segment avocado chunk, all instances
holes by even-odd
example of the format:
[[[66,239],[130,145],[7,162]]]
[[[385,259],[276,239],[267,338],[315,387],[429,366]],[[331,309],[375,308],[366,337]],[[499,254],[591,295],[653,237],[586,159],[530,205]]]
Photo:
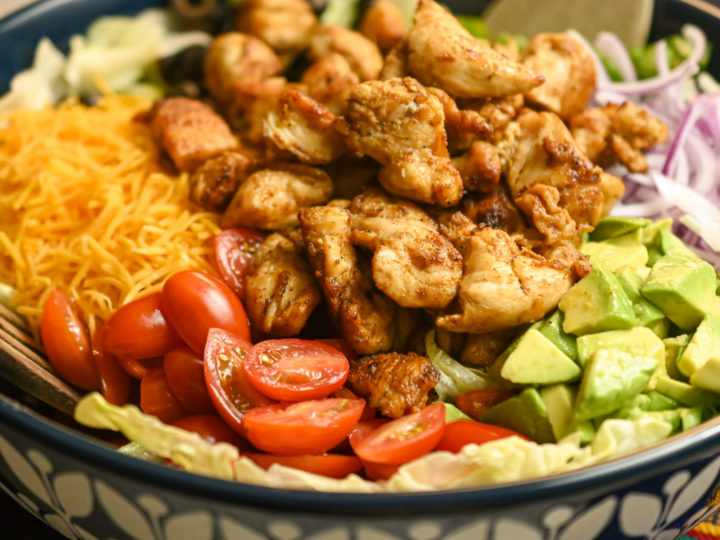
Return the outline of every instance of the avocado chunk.
[[[720,406],[720,395],[693,386],[684,382],[661,376],[657,379],[656,390],[674,399],[684,405],[692,407],[698,406],[715,407]]]
[[[565,384],[557,384],[539,389],[540,395],[544,402],[547,408],[548,416],[556,441],[561,439],[568,434],[576,430],[576,424],[574,414],[574,403],[578,389]]]
[[[550,443],[555,441],[553,430],[549,420],[548,410],[537,389],[533,388],[527,388],[519,394],[503,401],[490,409],[481,417],[480,421],[509,428],[522,434],[539,443]]]
[[[446,411],[446,424],[459,420],[472,420],[472,418],[463,412],[453,404],[445,402],[442,403],[445,405]]]
[[[595,351],[588,361],[577,396],[575,409],[576,419],[580,421],[587,420],[606,415],[622,407],[644,389],[659,364],[657,358],[642,356],[635,356],[623,350],[608,348],[600,348]]]
[[[621,268],[638,268],[643,267],[647,264],[649,257],[647,248],[643,245],[634,243],[626,245],[607,242],[588,242],[581,245],[580,251],[584,254],[589,256],[590,262],[593,266],[600,266],[612,272],[614,272]]]
[[[711,357],[716,357],[720,352],[720,320],[708,314],[698,326],[694,334],[677,362],[677,366],[680,372],[688,377],[692,377]]]
[[[711,357],[691,375],[690,380],[691,386],[711,391],[716,393],[720,393],[720,356],[720,351],[716,350],[715,355]]]
[[[665,314],[658,308],[650,302],[640,295],[640,291],[645,279],[638,271],[626,268],[617,274],[618,280],[633,304],[633,308],[638,320],[638,325],[647,327],[663,338],[667,335],[669,324],[665,323]]]
[[[616,217],[612,216],[601,219],[589,236],[592,241],[600,241],[619,237],[640,229],[642,229],[652,224],[651,220],[643,218],[636,218]]]
[[[619,349],[634,356],[647,356],[655,358],[664,364],[665,358],[664,342],[646,327],[636,327],[629,330],[617,330],[585,335],[577,338],[578,358],[580,365],[585,366],[592,355],[600,348],[606,348]]]
[[[683,334],[669,338],[664,338],[663,342],[665,346],[665,359],[666,371],[671,378],[678,380],[685,380],[688,378],[683,374],[681,373],[677,366],[677,363],[685,350],[690,341],[690,335],[686,334]]]
[[[570,288],[560,300],[559,307],[564,314],[563,329],[566,333],[579,335],[616,329],[628,329],[637,325],[637,319],[631,302],[615,275],[611,271],[601,268],[594,268],[590,273]]]
[[[716,283],[715,273],[712,266],[706,262],[699,259],[670,254],[662,256],[652,268],[641,289],[641,294],[648,300],[663,311],[668,318],[679,327],[685,330],[693,328],[698,325],[704,316],[713,311]]]
[[[649,248],[659,246],[659,235],[662,230],[670,230],[673,223],[673,218],[664,218],[664,219],[655,221],[648,225],[642,229],[642,243]]]
[[[568,381],[577,378],[580,374],[580,367],[565,354],[551,341],[537,329],[531,327],[521,337],[516,347],[504,360],[499,374],[503,379],[518,384],[525,384],[542,385]]]
[[[538,327],[539,331],[552,342],[564,353],[570,358],[574,360],[577,358],[577,350],[575,337],[564,332],[562,328],[564,316],[561,310],[555,310],[552,314],[543,321],[542,325]]]
[[[658,234],[658,247],[663,255],[674,255],[683,256],[691,258],[699,259],[701,258],[685,245],[683,241],[667,229],[661,229]]]

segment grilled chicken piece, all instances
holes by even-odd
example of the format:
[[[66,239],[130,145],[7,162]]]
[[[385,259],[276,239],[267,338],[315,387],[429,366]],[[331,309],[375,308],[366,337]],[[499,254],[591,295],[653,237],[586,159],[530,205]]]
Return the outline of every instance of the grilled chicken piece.
[[[340,26],[322,25],[315,30],[309,44],[307,55],[311,60],[316,61],[334,52],[343,56],[361,81],[377,79],[383,65],[383,58],[376,44],[358,32]]]
[[[204,63],[205,85],[213,97],[220,103],[228,103],[232,101],[235,85],[252,80],[261,80],[276,75],[282,71],[282,66],[276,54],[261,40],[249,35],[237,32],[230,32],[216,37],[212,42],[208,50]]]
[[[287,337],[299,334],[313,311],[323,298],[312,270],[302,253],[292,241],[280,233],[272,233],[258,247],[251,261],[245,281],[246,293],[245,306],[254,330],[270,337]]]
[[[379,411],[384,417],[397,418],[419,411],[427,404],[428,395],[440,379],[440,373],[432,364],[428,358],[410,352],[406,354],[393,353],[373,355],[360,358],[351,362],[350,371],[348,378],[348,386],[360,396],[368,399],[368,404]]]
[[[278,148],[290,152],[302,162],[310,164],[325,164],[334,160],[344,153],[345,147],[342,137],[335,131],[334,125],[338,117],[331,112],[328,108],[314,100],[304,93],[294,89],[288,89],[281,94],[275,106],[268,111],[263,122],[263,136]]]
[[[468,149],[479,136],[486,136],[493,132],[493,128],[489,123],[478,111],[471,109],[460,109],[455,101],[445,92],[438,88],[427,88],[429,93],[436,96],[442,104],[445,116],[445,127],[447,134],[449,151],[453,154]]]
[[[467,334],[464,346],[460,356],[461,362],[471,365],[478,366],[487,366],[493,363],[508,346],[516,336],[518,332],[516,328],[509,329],[485,334]]]
[[[560,206],[566,209],[577,225],[580,234],[593,229],[603,212],[603,195],[600,179],[602,171],[576,149],[573,138],[562,120],[553,113],[532,111],[525,108],[515,121],[503,133],[503,139],[496,145],[505,163],[505,175],[513,197],[517,197],[527,188],[538,183],[555,186],[560,194]]]
[[[257,80],[250,79],[235,85],[233,99],[227,108],[227,116],[232,126],[244,141],[253,146],[260,146],[264,145],[263,125],[268,112],[277,108],[277,101],[284,91],[295,87],[296,85],[291,84],[283,77],[272,77],[267,79]]]
[[[436,319],[437,326],[452,331],[480,334],[499,331],[539,320],[556,307],[561,296],[569,289],[573,282],[570,271],[549,261],[526,248],[520,248],[506,232],[488,227],[479,229],[466,240],[463,251],[464,271],[458,294],[457,304],[452,310]]]
[[[338,199],[351,199],[363,192],[364,189],[376,184],[379,167],[378,163],[370,158],[355,158],[346,156],[338,159],[329,164],[325,169],[333,180],[334,186],[334,191],[333,196]]]
[[[462,272],[462,258],[451,242],[439,233],[437,224],[426,214],[416,206],[406,202],[394,201],[378,192],[371,192],[354,197],[349,209],[351,214],[352,242],[373,251],[372,264],[372,275],[377,287],[402,307],[435,309],[446,307],[456,295]]]
[[[592,161],[602,166],[608,166],[619,161],[632,172],[647,172],[648,164],[642,152],[664,142],[668,136],[668,127],[658,119],[654,117],[643,108],[631,102],[626,102],[621,105],[609,104],[601,108],[588,109],[570,118],[570,125],[573,135],[581,152],[585,153]]]
[[[381,51],[386,52],[405,40],[407,33],[407,27],[401,11],[391,0],[377,0],[366,10],[359,24],[359,31],[365,36],[376,44]]]
[[[328,107],[335,114],[342,114],[346,106],[348,96],[353,86],[359,83],[359,78],[342,55],[334,52],[314,62],[303,74],[300,82],[307,87],[308,94],[314,99]]]
[[[494,50],[491,46],[473,37],[457,20],[452,14],[432,0],[420,0],[414,18],[414,25],[408,33],[408,65],[410,73],[425,85],[438,87],[455,97],[496,97],[524,93],[543,82],[543,77],[524,66],[507,58]]]
[[[350,94],[344,120],[338,122],[339,129],[345,134],[347,145],[359,155],[368,155],[382,164],[378,179],[388,192],[416,201],[444,206],[453,206],[459,201],[462,194],[462,179],[450,160],[447,148],[447,138],[444,126],[445,119],[442,105],[439,100],[412,78],[371,81],[357,85]]]
[[[601,187],[604,197],[602,215],[605,216],[609,214],[612,208],[623,196],[625,192],[625,186],[622,179],[606,172],[603,172],[600,176]]]
[[[502,170],[502,163],[495,147],[491,144],[485,141],[475,141],[466,153],[452,160],[454,165],[460,174],[463,181],[464,188],[470,191],[493,192],[500,181]]]
[[[523,52],[522,63],[531,70],[544,76],[545,80],[543,84],[532,89],[525,94],[527,100],[552,112],[565,119],[582,111],[594,93],[596,86],[595,66],[592,58],[586,48],[569,34],[555,33],[543,33],[535,36],[528,44]]]
[[[190,177],[189,182],[190,191],[189,196],[190,200],[210,211],[221,212],[225,210],[239,186],[260,163],[260,158],[248,149],[239,149],[224,152],[207,160],[200,165]]]
[[[298,221],[297,214],[300,209],[326,202],[332,195],[332,181],[328,175],[320,169],[304,165],[287,163],[276,164],[271,167],[254,172],[241,184],[221,219],[221,224],[223,228],[240,226],[268,230],[278,230],[297,225]]]
[[[360,260],[351,242],[350,215],[348,211],[338,206],[318,206],[302,210],[298,215],[310,262],[322,289],[332,319],[349,345],[359,354],[371,354],[390,350],[395,336],[397,306],[373,286],[369,273]]]
[[[519,112],[524,107],[524,97],[520,94],[497,98],[477,99],[462,99],[456,100],[459,108],[469,110],[476,110],[480,116],[484,118],[491,127],[494,134],[501,134],[510,123],[510,122],[516,118]]]
[[[239,144],[225,121],[211,107],[200,101],[182,97],[173,97],[157,101],[148,115],[148,122],[155,138],[167,153],[178,170],[185,172],[191,172],[207,159],[222,152],[236,148]]]
[[[409,73],[407,67],[407,49],[406,42],[402,42],[389,51],[385,57],[384,60],[383,66],[378,78],[381,80],[386,80],[396,78],[401,78],[409,76]]]
[[[492,190],[485,193],[469,193],[462,200],[459,206],[460,211],[475,223],[503,230],[509,234],[522,233],[526,227],[522,215],[507,193],[507,187],[498,183]]]
[[[238,7],[235,20],[235,26],[239,31],[251,34],[261,39],[275,51],[282,56],[299,52],[306,48],[318,23],[317,19],[310,5],[304,0],[243,0]]]

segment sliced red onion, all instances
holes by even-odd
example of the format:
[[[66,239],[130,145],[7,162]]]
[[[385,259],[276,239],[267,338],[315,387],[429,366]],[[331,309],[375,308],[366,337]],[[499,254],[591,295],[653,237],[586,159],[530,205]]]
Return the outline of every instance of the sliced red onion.
[[[698,106],[699,100],[696,100],[687,108],[678,128],[676,132],[675,137],[668,152],[667,158],[662,169],[662,175],[673,174],[673,169],[677,160],[678,153],[682,148],[687,137],[690,131],[695,125],[701,112]]]
[[[615,64],[621,76],[624,81],[637,81],[637,73],[626,47],[616,34],[608,32],[600,32],[597,36],[594,43],[596,48]]]
[[[670,68],[668,63],[667,54],[667,44],[665,40],[661,40],[655,44],[654,57],[658,76],[663,77],[667,76],[670,72]]]

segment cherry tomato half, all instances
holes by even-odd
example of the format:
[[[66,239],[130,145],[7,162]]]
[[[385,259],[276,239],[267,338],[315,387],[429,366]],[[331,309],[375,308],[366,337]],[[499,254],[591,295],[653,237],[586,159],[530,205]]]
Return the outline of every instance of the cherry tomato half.
[[[362,463],[357,457],[349,455],[335,454],[307,455],[297,455],[293,456],[272,454],[252,453],[243,454],[261,467],[267,470],[274,464],[278,464],[312,473],[329,477],[341,479],[347,477],[349,474],[356,473],[362,469]]]
[[[92,335],[92,349],[96,367],[98,372],[100,383],[100,390],[105,399],[112,404],[119,406],[126,404],[129,398],[131,389],[131,378],[118,362],[117,358],[105,350],[103,346],[103,333],[104,327],[100,324]]]
[[[243,365],[248,380],[264,394],[280,401],[292,402],[323,398],[342,387],[348,377],[349,363],[346,357],[338,350],[324,343],[309,340],[293,339],[277,339],[263,341],[253,346],[248,353]]]
[[[237,335],[246,340],[250,341],[250,330],[245,311],[239,299],[230,288],[219,280],[205,273],[193,271],[181,271],[171,276],[164,284],[160,300],[162,313],[188,346],[198,354],[203,355],[208,332],[212,328],[221,328]]]
[[[203,359],[186,346],[182,346],[171,350],[165,354],[163,364],[168,384],[173,393],[184,406],[191,411],[198,414],[205,413],[210,413],[215,411],[208,392],[205,380]]]
[[[162,364],[162,358],[158,358],[136,359],[124,357],[117,357],[117,361],[124,371],[132,378],[141,380],[149,370],[154,368]]]
[[[210,443],[225,442],[233,445],[243,450],[248,450],[251,448],[247,441],[234,431],[230,429],[220,417],[214,414],[199,414],[184,417],[173,423],[174,426],[198,434]]]
[[[253,407],[268,405],[274,402],[262,394],[246,379],[242,365],[248,351],[253,346],[246,340],[221,329],[211,329],[208,333],[208,337],[204,357],[204,373],[205,381],[210,397],[215,409],[222,418],[232,429],[241,434],[246,433],[243,424],[243,417],[245,412]]]
[[[367,436],[349,440],[353,449],[358,457],[364,462],[368,462],[386,465],[399,465],[413,460],[431,451],[441,439],[445,426],[446,409],[443,403],[435,403],[424,408],[420,411],[397,419],[381,426]]]
[[[480,444],[494,440],[500,439],[515,435],[527,440],[531,440],[526,437],[512,430],[502,427],[465,419],[455,421],[451,422],[446,425],[443,435],[435,449],[458,453],[465,445],[473,443]]]
[[[53,289],[45,303],[41,320],[41,336],[45,352],[53,368],[69,383],[85,390],[94,390],[99,388],[100,381],[92,352],[89,331],[78,313],[78,309],[73,299],[57,289]]]
[[[162,356],[169,350],[182,344],[180,337],[165,319],[160,309],[160,301],[161,293],[157,292],[137,299],[122,306],[114,312],[106,322],[103,338],[103,345],[108,352],[119,357],[134,359],[147,359]]]
[[[288,455],[321,454],[335,447],[349,435],[359,420],[365,404],[364,400],[350,400],[339,398],[328,398],[289,404],[277,404],[251,409],[245,414],[244,423],[247,430],[247,437],[254,446],[267,452]]]
[[[456,399],[456,406],[463,412],[472,418],[478,419],[488,410],[493,406],[515,395],[515,393],[509,390],[487,389],[480,389],[464,392],[458,395]]]
[[[249,264],[257,247],[264,239],[264,234],[256,230],[243,228],[232,228],[221,231],[214,239],[214,251],[216,266],[223,282],[231,288],[240,298],[244,298],[245,284],[245,278]]]
[[[169,388],[163,367],[161,365],[149,370],[142,379],[140,385],[140,409],[147,414],[155,416],[165,423],[172,423],[181,418],[190,414]]]

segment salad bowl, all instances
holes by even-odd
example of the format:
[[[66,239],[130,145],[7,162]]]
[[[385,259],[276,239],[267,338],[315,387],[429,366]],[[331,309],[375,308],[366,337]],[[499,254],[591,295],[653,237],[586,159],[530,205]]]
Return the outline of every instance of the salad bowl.
[[[51,420],[12,397],[0,393],[0,487],[20,507],[68,538],[192,539],[351,540],[517,539],[676,538],[720,509],[720,416],[663,442],[606,463],[538,479],[471,489],[413,493],[328,493],[264,487],[200,476],[122,454],[90,435]],[[0,22],[0,91],[5,91],[12,75],[29,65],[37,39],[47,35],[61,46],[101,14],[134,14],[144,8],[161,4],[150,0],[45,0],[18,12]],[[710,40],[720,35],[720,12],[704,2],[656,1],[650,39],[676,31],[688,21],[703,29]],[[708,69],[718,74],[716,58]],[[456,2],[467,10],[470,2]]]

